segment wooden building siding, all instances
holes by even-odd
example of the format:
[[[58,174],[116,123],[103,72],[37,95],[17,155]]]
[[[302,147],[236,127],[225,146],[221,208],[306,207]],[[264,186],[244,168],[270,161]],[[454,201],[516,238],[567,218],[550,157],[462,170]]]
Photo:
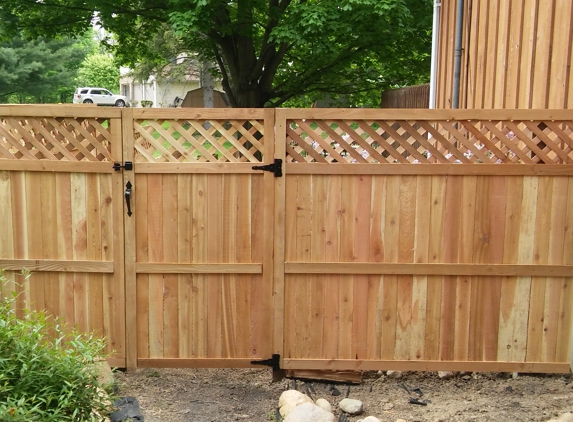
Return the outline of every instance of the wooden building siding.
[[[573,3],[569,0],[465,0],[462,61],[460,88],[460,108],[477,109],[530,109],[560,109],[573,108]],[[437,108],[451,108],[452,100],[457,0],[443,0],[440,23],[437,86]]]

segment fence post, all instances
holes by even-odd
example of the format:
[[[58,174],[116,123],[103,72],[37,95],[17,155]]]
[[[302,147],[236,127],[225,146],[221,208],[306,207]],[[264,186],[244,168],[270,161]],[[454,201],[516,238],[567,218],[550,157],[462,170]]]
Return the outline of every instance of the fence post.
[[[133,209],[133,213],[130,217],[124,207],[123,217],[124,227],[125,256],[124,257],[125,279],[126,316],[125,320],[126,326],[126,362],[127,368],[133,368],[137,367],[137,340],[136,275],[135,262],[136,258],[135,253],[136,249],[135,228],[135,221],[137,210]],[[122,109],[122,124],[123,162],[129,161],[134,162],[134,122],[133,109],[129,108]],[[126,186],[127,182],[131,183],[131,206],[135,206],[134,195],[137,195],[136,189],[135,168],[131,171],[123,171],[123,186]],[[123,196],[120,200],[124,203]]]
[[[284,270],[285,262],[285,202],[286,158],[286,123],[285,110],[279,109],[274,109],[274,127],[269,129],[274,132],[274,158],[283,160],[283,176],[274,178],[274,247],[273,305],[273,354],[277,354],[283,357],[284,339],[284,312],[285,274]],[[268,133],[266,127],[264,133]]]

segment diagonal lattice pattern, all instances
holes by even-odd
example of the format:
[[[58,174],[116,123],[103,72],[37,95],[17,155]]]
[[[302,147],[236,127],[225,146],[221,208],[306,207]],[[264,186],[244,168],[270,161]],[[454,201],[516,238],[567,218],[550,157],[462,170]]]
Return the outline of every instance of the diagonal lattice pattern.
[[[112,161],[110,154],[110,143],[111,137],[108,127],[109,121],[105,119],[87,118],[33,117],[1,117],[0,122],[0,158],[18,160],[23,159],[27,160],[76,161],[84,161],[101,162]]]
[[[322,120],[296,119],[287,121],[287,162],[349,163],[484,163],[573,164],[573,121],[487,121],[482,120],[438,121],[412,121]]]
[[[139,162],[263,162],[263,122],[256,120],[189,120],[184,121],[172,119],[168,120],[158,120],[138,120],[134,122],[136,156],[135,160]]]

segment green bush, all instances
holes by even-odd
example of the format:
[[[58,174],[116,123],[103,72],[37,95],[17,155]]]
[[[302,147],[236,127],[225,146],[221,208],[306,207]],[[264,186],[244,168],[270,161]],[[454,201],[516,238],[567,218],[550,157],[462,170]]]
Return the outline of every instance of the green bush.
[[[152,107],[153,105],[153,101],[149,100],[142,100],[141,102],[141,106],[144,107]]]
[[[15,309],[18,295],[14,292],[11,296],[1,296],[2,286],[6,290],[7,282],[4,272],[0,269],[0,422],[26,422],[101,421],[109,412],[110,397],[103,391],[111,389],[111,385],[101,386],[98,380],[99,372],[94,362],[104,358],[104,340],[66,329],[55,319],[46,316],[45,312],[25,311],[23,318],[17,318]]]

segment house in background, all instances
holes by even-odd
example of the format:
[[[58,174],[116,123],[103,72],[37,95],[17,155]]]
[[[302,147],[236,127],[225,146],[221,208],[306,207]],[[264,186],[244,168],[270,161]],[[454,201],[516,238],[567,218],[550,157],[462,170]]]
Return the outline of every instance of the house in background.
[[[165,81],[165,80],[158,81],[153,75],[145,82],[135,80],[129,73],[125,73],[120,78],[120,90],[121,94],[129,98],[132,104],[136,106],[141,106],[141,100],[153,101],[152,107],[156,108],[173,106],[175,101],[176,97],[185,98],[188,91],[194,90],[200,88],[200,80],[198,76],[192,75],[186,75],[184,80]]]
[[[502,0],[494,1],[472,0],[437,0],[434,9],[435,26],[437,13],[439,25],[436,60],[435,85],[436,108],[453,108],[455,87],[459,88],[459,108],[476,109],[532,109],[564,109],[573,108],[573,2],[569,0]],[[457,53],[460,58],[459,81],[455,77],[455,59]],[[459,27],[460,42],[456,49],[456,31]],[[457,19],[458,6],[462,19]]]

